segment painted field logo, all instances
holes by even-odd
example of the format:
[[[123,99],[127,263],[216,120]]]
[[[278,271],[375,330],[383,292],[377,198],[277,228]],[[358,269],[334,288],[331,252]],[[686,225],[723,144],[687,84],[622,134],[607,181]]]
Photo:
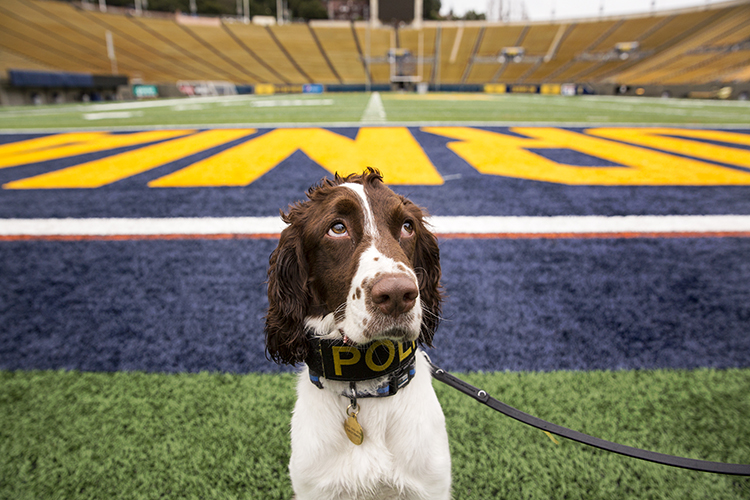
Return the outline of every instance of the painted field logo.
[[[711,162],[719,162],[745,169],[750,168],[750,151],[731,146],[750,147],[750,135],[725,131],[654,128],[595,128],[579,132],[557,128],[529,127],[516,127],[508,129],[513,135],[466,127],[426,127],[424,131],[457,140],[448,144],[450,149],[481,173],[562,184],[597,185],[750,185],[750,171],[718,165]],[[541,155],[543,151],[561,149],[600,159],[616,166],[589,166],[564,164]],[[714,140],[727,145],[715,145]]]
[[[30,165],[64,159],[69,166],[26,177],[21,174],[3,185],[3,189],[78,189],[102,187],[177,162],[188,165],[147,182],[151,188],[182,188],[248,186],[299,150],[329,172],[343,174],[360,172],[369,166],[377,167],[391,185],[441,185],[444,181],[438,170],[449,165],[433,164],[433,157],[455,162],[452,152],[481,174],[563,184],[586,185],[679,186],[750,185],[750,134],[728,131],[669,128],[628,128],[612,127],[575,130],[551,127],[512,127],[502,132],[472,127],[423,127],[421,132],[448,139],[446,146],[429,146],[428,153],[407,127],[365,127],[357,130],[355,137],[324,128],[281,128],[263,131],[251,128],[201,130],[162,130],[131,133],[77,132],[51,135],[0,145],[0,168]],[[86,159],[71,165],[78,157]]]

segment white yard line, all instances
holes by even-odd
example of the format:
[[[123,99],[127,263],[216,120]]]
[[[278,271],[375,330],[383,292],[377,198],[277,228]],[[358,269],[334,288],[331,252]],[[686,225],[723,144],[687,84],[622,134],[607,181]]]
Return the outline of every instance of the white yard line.
[[[374,123],[382,123],[386,122],[387,118],[385,110],[379,92],[373,92],[371,95],[365,110],[361,118],[361,122]]]
[[[750,215],[715,215],[710,216],[570,216],[536,217],[480,216],[433,217],[428,220],[433,232],[446,236],[459,234],[468,235],[514,234],[523,235],[546,234],[582,234],[634,234],[673,234],[750,233]],[[0,237],[87,237],[184,235],[188,236],[233,235],[278,235],[286,225],[277,217],[207,217],[203,218],[126,218],[0,219]]]
[[[40,109],[31,109],[25,108],[1,113],[0,117],[18,117],[34,115],[41,116],[80,112],[85,113],[92,113],[108,111],[114,112],[138,109],[173,107],[179,108],[186,106],[206,106],[212,104],[223,106],[233,106],[239,103],[247,103],[251,106],[258,102],[278,100],[278,96],[268,95],[242,94],[244,95],[193,97],[165,98],[161,99],[138,101],[129,101],[94,104],[49,106],[45,106]],[[303,95],[295,100],[309,100]],[[321,100],[312,96],[311,100]]]
[[[289,107],[312,106],[331,106],[335,103],[333,99],[274,99],[272,100],[260,100],[251,102],[251,107]]]
[[[1,135],[33,133],[58,133],[92,131],[107,131],[120,132],[158,130],[218,129],[257,128],[348,128],[365,126],[410,127],[536,127],[577,128],[594,128],[599,126],[616,127],[663,128],[663,127],[705,130],[709,129],[722,130],[750,130],[750,123],[687,123],[679,124],[667,122],[650,123],[646,124],[635,122],[572,122],[538,121],[525,122],[517,121],[418,121],[372,122],[368,123],[358,122],[322,122],[256,122],[213,124],[198,123],[192,124],[145,125],[129,126],[95,126],[89,125],[74,127],[0,129]]]
[[[720,215],[718,216],[567,216],[533,217],[480,216],[434,217],[432,221],[435,232],[443,234],[461,233],[466,234],[491,234],[495,233],[514,234],[605,234],[628,233],[701,233],[724,232],[750,232],[750,216],[732,215]]]
[[[135,116],[142,116],[143,112],[118,111],[116,112],[107,112],[85,113],[81,116],[86,120],[114,119],[124,119],[131,118]]]
[[[278,234],[286,226],[279,217],[234,217],[218,218],[207,217],[203,218],[89,218],[77,219],[73,218],[57,219],[0,219],[0,235],[5,236],[23,235],[32,236],[133,236],[189,234],[194,235],[233,234]]]

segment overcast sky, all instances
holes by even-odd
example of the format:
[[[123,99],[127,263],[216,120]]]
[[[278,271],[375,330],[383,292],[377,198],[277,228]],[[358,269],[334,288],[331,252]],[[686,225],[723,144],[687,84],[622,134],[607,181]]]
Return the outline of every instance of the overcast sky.
[[[718,3],[715,0],[488,0],[442,0],[441,14],[447,14],[451,7],[458,16],[469,10],[474,10],[481,13],[487,13],[489,1],[493,3],[495,11],[499,10],[498,4],[502,4],[504,12],[511,6],[511,20],[520,20],[521,4],[525,4],[525,9],[530,20],[548,20],[552,18],[554,9],[554,19],[560,19],[580,17],[598,17],[601,10],[605,16],[632,13],[646,13],[652,11],[652,2],[657,10],[702,6]],[[496,15],[489,19],[498,19]]]

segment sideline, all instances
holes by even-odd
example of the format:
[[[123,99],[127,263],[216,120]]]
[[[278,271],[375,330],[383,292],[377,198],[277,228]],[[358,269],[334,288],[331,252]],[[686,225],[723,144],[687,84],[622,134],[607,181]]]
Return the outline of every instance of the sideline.
[[[531,127],[578,128],[619,127],[660,128],[681,128],[691,130],[727,130],[750,131],[750,124],[718,123],[681,123],[665,122],[659,123],[595,121],[587,122],[533,121],[425,121],[421,120],[411,121],[387,121],[365,123],[369,127],[405,127],[417,129],[425,127],[460,127],[483,128]],[[53,134],[71,132],[129,132],[163,130],[194,130],[250,128],[265,129],[288,128],[324,128],[329,129],[344,128],[362,128],[363,122],[316,122],[307,121],[303,122],[259,122],[208,124],[204,123],[186,124],[138,125],[107,125],[103,126],[86,124],[72,127],[28,128],[0,128],[0,135],[29,134]]]
[[[530,217],[488,216],[483,217],[459,216],[437,216],[427,219],[430,229],[441,238],[491,239],[552,238],[725,237],[750,237],[750,215],[668,216],[570,216]],[[261,238],[278,238],[285,225],[279,217],[205,217],[201,218],[126,218],[0,219],[0,241],[44,239],[59,240],[110,239],[197,239]]]
[[[372,93],[361,119],[361,122],[370,123],[385,123],[387,119],[386,113],[379,92],[376,91]]]

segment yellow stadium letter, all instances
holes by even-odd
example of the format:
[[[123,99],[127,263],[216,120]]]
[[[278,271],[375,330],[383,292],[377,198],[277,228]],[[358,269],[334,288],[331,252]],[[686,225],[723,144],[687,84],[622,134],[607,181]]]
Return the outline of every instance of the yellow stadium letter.
[[[669,154],[607,140],[568,130],[553,128],[520,127],[512,128],[512,132],[526,136],[518,137],[477,129],[461,127],[426,127],[427,132],[459,140],[447,146],[483,174],[487,174],[573,185],[711,185],[750,184],[750,174],[696,160],[677,157]],[[622,166],[618,167],[596,167],[564,165],[538,155],[528,149],[554,149],[565,148],[604,159]]]
[[[588,134],[621,141],[712,161],[724,163],[746,168],[750,167],[750,151],[728,146],[712,144],[699,141],[714,141],[742,146],[750,146],[750,134],[739,133],[726,131],[671,128],[599,128],[588,130]]]
[[[251,183],[269,171],[296,151],[301,150],[314,161],[330,172],[339,174],[360,173],[368,166],[379,169],[388,184],[413,184],[438,185],[443,183],[441,177],[409,130],[403,127],[361,128],[354,140],[322,128],[276,129],[258,137],[171,174],[151,182],[150,187],[243,186]]]
[[[230,129],[226,130],[211,130],[137,149],[52,172],[8,183],[3,187],[12,189],[97,188],[146,171],[233,140],[252,133],[254,129]]]
[[[165,130],[161,131],[152,131],[127,134],[113,134],[109,132],[86,132],[64,133],[0,145],[0,168],[40,162],[123,147],[169,139],[190,134],[194,132],[193,130]]]

